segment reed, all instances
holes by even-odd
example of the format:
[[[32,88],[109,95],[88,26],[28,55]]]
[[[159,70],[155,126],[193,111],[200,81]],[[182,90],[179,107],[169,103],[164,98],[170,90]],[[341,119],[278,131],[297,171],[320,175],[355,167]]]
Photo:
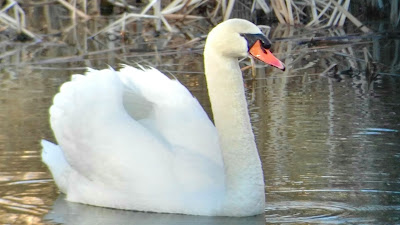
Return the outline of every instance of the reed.
[[[392,23],[393,24],[395,25],[393,26],[398,26],[400,21],[400,15],[399,4],[399,0],[392,0],[391,3],[390,19]]]
[[[57,0],[57,2],[65,7],[69,10],[71,11],[71,16],[73,19],[77,15],[85,20],[86,20],[90,19],[90,16],[89,16],[80,10],[76,7],[76,0],[72,0],[73,4],[71,4],[65,0]],[[84,2],[84,8],[86,11],[86,1],[82,1]]]
[[[176,23],[191,23],[200,19],[208,19],[213,24],[238,16],[237,12],[239,4],[246,7],[239,10],[247,10],[252,14],[256,9],[261,10],[266,14],[274,15],[278,23],[293,25],[303,24],[308,27],[318,28],[335,27],[342,27],[347,20],[352,23],[357,27],[364,32],[372,31],[360,21],[350,12],[351,0],[252,0],[251,3],[245,0],[148,0],[141,4],[132,3],[135,1],[117,0],[56,0],[49,4],[56,4],[61,6],[68,10],[73,21],[80,20],[88,20],[92,18],[99,17],[100,9],[103,4],[111,5],[118,12],[113,16],[118,17],[104,28],[97,32],[92,37],[101,33],[125,33],[125,27],[131,23],[140,19],[146,20],[151,22],[156,30],[159,31],[163,29],[170,32],[174,32],[180,30]],[[6,5],[0,10],[0,22],[34,39],[40,39],[39,35],[27,29],[26,25],[25,12],[17,0],[8,0]],[[398,26],[400,22],[399,0],[391,0],[389,3],[382,0],[366,0],[366,4],[382,9],[390,4],[390,20],[394,26]],[[42,4],[40,3],[28,3],[31,4]],[[353,0],[353,3],[358,1]]]
[[[4,5],[2,9],[0,11],[0,22],[17,30],[18,33],[23,33],[29,37],[35,39],[39,39],[37,35],[25,28],[26,26],[25,12],[24,11],[15,0],[8,0],[6,5]],[[10,12],[11,16],[6,13]]]

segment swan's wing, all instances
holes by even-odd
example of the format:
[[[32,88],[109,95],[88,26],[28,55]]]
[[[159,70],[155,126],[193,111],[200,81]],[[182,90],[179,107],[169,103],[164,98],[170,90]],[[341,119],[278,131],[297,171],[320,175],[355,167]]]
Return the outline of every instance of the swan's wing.
[[[123,86],[115,71],[108,69],[99,71],[90,70],[84,75],[74,75],[71,81],[62,85],[59,92],[55,97],[50,110],[50,120],[53,131],[68,163],[77,172],[89,180],[112,181],[117,185],[119,181],[128,180],[129,176],[127,172],[134,166],[146,168],[145,164],[151,165],[159,163],[159,158],[170,157],[166,145],[156,138],[145,128],[136,121],[130,118],[123,107],[122,100]],[[162,170],[169,166],[162,164],[154,169],[157,173],[163,174]],[[132,177],[139,176],[140,171],[132,171]],[[151,149],[151,151],[140,151],[144,149]]]
[[[147,107],[140,108],[136,108],[132,105],[124,104],[127,111],[134,110],[130,115],[143,115],[136,120],[149,130],[161,140],[167,143],[173,153],[174,167],[174,173],[177,178],[185,188],[187,190],[193,191],[198,189],[203,190],[207,188],[213,189],[222,187],[224,181],[222,157],[219,146],[217,130],[199,103],[183,85],[176,80],[172,80],[157,70],[152,68],[148,69],[137,69],[126,65],[119,73],[120,77],[124,84],[125,89],[124,93],[130,95],[134,92],[139,92],[136,96],[140,96],[146,99],[148,103],[143,100],[139,101],[135,98],[134,102],[139,102]]]
[[[196,191],[202,188],[220,188],[223,181],[223,170],[221,153],[219,149],[216,130],[199,104],[180,83],[169,79],[156,70],[146,71],[125,67],[119,72],[108,69],[99,71],[90,70],[84,75],[75,75],[71,81],[62,85],[60,92],[55,96],[53,105],[50,110],[52,128],[59,144],[63,150],[66,160],[73,170],[91,181],[105,182],[109,185],[119,187],[134,188],[137,193],[143,192],[155,193],[160,191],[159,184],[163,185],[163,192],[177,187],[175,182],[182,182],[182,187]],[[185,180],[195,176],[199,184],[187,184]]]
[[[221,153],[219,149],[218,136],[216,129],[199,103],[186,88],[179,81],[170,79],[159,71],[153,68],[147,69],[137,69],[126,65],[119,73],[125,87],[124,96],[134,95],[146,99],[138,101],[138,97],[130,98],[133,103],[139,103],[141,107],[135,107],[135,104],[131,104],[126,100],[124,105],[128,112],[142,124],[153,132],[160,136],[173,147],[184,149],[211,159],[221,163]]]

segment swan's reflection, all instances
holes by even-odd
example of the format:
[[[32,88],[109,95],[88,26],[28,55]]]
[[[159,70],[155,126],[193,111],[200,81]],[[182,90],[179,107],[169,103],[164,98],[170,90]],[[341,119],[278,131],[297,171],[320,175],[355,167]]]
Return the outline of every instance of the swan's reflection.
[[[149,224],[178,225],[183,224],[187,225],[191,224],[202,225],[249,225],[258,225],[265,224],[264,215],[260,215],[251,217],[217,217],[195,216],[171,214],[149,213],[119,210],[104,208],[69,202],[65,200],[65,195],[61,194],[54,203],[53,208],[45,217],[44,219],[57,223],[64,224],[83,224],[87,225],[94,224]]]

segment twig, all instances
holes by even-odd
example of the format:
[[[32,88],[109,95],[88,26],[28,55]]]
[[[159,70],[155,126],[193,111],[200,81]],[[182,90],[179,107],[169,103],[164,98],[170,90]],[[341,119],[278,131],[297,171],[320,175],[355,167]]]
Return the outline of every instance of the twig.
[[[328,2],[328,3],[325,7],[316,18],[315,18],[306,25],[306,27],[313,25],[314,23],[318,23],[320,18],[323,16],[330,7],[331,6],[331,2]]]
[[[318,17],[317,11],[317,7],[315,1],[316,0],[312,0],[311,3],[311,10],[314,23],[319,23],[319,19],[322,14],[322,12]]]
[[[81,17],[85,20],[87,20],[91,18],[91,17],[87,15],[78,9],[77,9],[69,3],[64,0],[57,0],[57,2],[58,2],[71,11]]]
[[[96,36],[101,33],[114,28],[115,27],[122,24],[124,20],[128,20],[128,22],[125,21],[125,23],[132,22],[137,19],[140,18],[145,18],[154,19],[158,18],[156,16],[148,15],[143,15],[134,13],[130,13],[125,16],[108,25],[108,26],[102,29],[91,36],[88,38],[94,38],[92,37]],[[131,18],[132,20],[132,21],[130,20]]]
[[[285,24],[285,20],[281,14],[282,13],[282,9],[279,4],[280,1],[271,1],[271,4],[276,16],[279,21],[279,23]]]
[[[347,16],[350,21],[351,21],[364,32],[366,33],[371,32],[371,30],[360,22],[360,21],[351,14],[337,2],[334,0],[330,0],[338,9],[340,11]]]
[[[263,0],[253,0],[253,3],[251,8],[251,12],[255,12],[254,11],[256,7],[257,4],[262,10],[263,10],[265,14],[267,14],[271,12],[271,10],[267,3]]]
[[[18,25],[19,23],[13,18],[5,14],[1,13],[0,14],[0,20],[1,20],[15,28],[20,30],[20,32],[22,32],[32,38],[38,40],[40,40],[40,38],[36,35],[27,29]]]
[[[328,27],[332,26],[337,14],[338,14],[338,7],[335,7],[330,17],[328,23],[323,27]],[[337,3],[341,4],[342,2],[342,0],[338,0],[340,1]]]
[[[339,21],[339,26],[341,27],[343,26],[346,19],[346,15],[343,13]],[[350,0],[346,0],[343,7],[344,7],[344,8],[347,12],[350,4]]]
[[[286,0],[286,4],[288,15],[289,23],[290,25],[294,25],[294,22],[292,8],[292,0]]]
[[[226,10],[224,14],[224,18],[223,19],[224,21],[229,19],[234,6],[235,0],[229,0]]]
[[[166,17],[164,18],[171,19],[185,19],[183,18],[188,19],[203,19],[206,17],[193,15],[179,14],[166,14],[162,16]]]
[[[320,76],[323,76],[324,75],[334,67],[338,65],[335,63],[332,64],[326,69],[322,72],[321,71]]]

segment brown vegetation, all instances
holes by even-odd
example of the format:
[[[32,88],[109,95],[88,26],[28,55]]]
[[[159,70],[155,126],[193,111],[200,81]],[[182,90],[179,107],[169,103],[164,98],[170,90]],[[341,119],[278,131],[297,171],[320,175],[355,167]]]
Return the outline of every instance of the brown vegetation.
[[[99,32],[118,30],[123,33],[126,25],[138,19],[144,19],[152,21],[156,30],[164,29],[170,32],[177,31],[174,21],[183,21],[187,22],[205,19],[215,23],[228,19],[234,16],[235,8],[241,7],[241,11],[245,10],[252,14],[256,11],[260,11],[270,16],[274,15],[278,22],[292,25],[301,24],[310,27],[317,27],[319,28],[337,26],[343,26],[346,20],[348,20],[365,33],[370,31],[357,17],[350,13],[351,5],[365,5],[365,1],[335,0],[255,0],[251,2],[240,0],[170,0],[166,1],[154,0],[145,1],[135,0],[56,0],[49,3],[48,1],[36,1],[28,3],[26,1],[10,0],[6,0],[1,3],[0,18],[1,30],[11,28],[33,39],[40,39],[38,35],[28,29],[26,18],[26,13],[31,14],[29,8],[41,5],[61,5],[66,9],[63,16],[69,17],[73,20],[86,20],[97,17],[107,15],[112,15],[115,19]],[[399,5],[399,0],[386,1],[380,0],[367,0],[367,6],[380,10],[391,8],[389,17],[393,25],[397,26],[400,20]],[[51,21],[45,19],[44,23],[51,23]]]

